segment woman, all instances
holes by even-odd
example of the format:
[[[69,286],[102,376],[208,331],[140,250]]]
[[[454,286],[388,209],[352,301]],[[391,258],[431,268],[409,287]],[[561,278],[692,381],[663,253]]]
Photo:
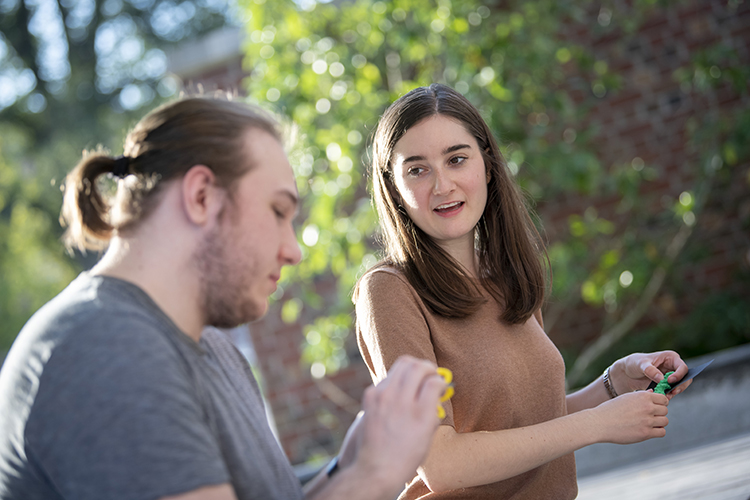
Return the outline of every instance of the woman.
[[[460,93],[438,84],[413,90],[398,100],[383,114],[373,140],[373,195],[383,231],[385,259],[361,279],[355,292],[358,343],[375,382],[382,379],[395,359],[404,353],[427,359],[454,371],[455,396],[443,405],[447,414],[436,434],[429,455],[400,498],[574,499],[577,491],[573,450],[598,442],[631,443],[665,435],[668,399],[685,389],[687,383],[666,396],[640,390],[672,369],[671,383],[680,380],[688,368],[675,352],[630,355],[613,363],[600,380],[573,394],[565,396],[563,357],[544,333],[541,312],[545,289],[544,248],[496,142],[477,110]]]

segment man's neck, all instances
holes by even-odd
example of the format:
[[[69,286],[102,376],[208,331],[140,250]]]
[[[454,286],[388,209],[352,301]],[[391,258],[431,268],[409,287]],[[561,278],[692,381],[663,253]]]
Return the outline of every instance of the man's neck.
[[[200,285],[198,273],[184,249],[171,252],[169,246],[159,244],[158,239],[165,236],[154,236],[158,241],[140,234],[138,237],[128,238],[114,237],[105,255],[91,270],[91,274],[115,277],[134,284],[141,288],[176,325],[183,332],[198,343],[200,339],[204,324],[200,299]]]

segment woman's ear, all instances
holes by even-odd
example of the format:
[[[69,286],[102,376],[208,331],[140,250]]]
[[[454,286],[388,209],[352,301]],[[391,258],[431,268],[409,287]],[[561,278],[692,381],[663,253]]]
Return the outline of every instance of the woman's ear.
[[[486,182],[488,185],[492,177],[492,173],[490,168],[489,168],[487,164],[487,160],[490,156],[491,150],[489,146],[484,149],[484,155],[485,159],[484,160],[486,172]]]
[[[385,182],[389,193],[391,197],[395,204],[399,207],[403,207],[403,202],[397,188],[394,184],[390,178],[386,178]]]

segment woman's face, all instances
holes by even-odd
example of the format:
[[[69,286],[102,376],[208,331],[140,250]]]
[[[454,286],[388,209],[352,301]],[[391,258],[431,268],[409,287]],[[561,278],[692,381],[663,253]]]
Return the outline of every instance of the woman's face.
[[[469,246],[473,249],[474,229],[484,211],[487,199],[487,185],[488,179],[483,158],[476,140],[459,121],[440,115],[435,115],[419,122],[407,131],[395,145],[392,155],[394,181],[402,201],[402,205],[413,222],[442,247],[447,250]]]

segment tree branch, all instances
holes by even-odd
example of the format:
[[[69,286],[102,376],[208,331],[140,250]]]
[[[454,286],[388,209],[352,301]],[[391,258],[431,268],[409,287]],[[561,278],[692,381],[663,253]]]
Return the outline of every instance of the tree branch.
[[[31,17],[30,13],[26,6],[26,2],[20,1],[16,12],[4,14],[0,23],[0,28],[8,43],[16,54],[24,63],[28,68],[32,70],[38,82],[41,84],[40,71],[36,61],[37,49],[37,43],[29,31],[28,27]],[[39,92],[46,92],[44,88],[40,88]]]
[[[655,269],[647,285],[632,310],[627,313],[621,320],[605,331],[579,355],[568,375],[568,385],[573,386],[578,383],[583,373],[590,365],[594,361],[613,345],[624,337],[638,322],[648,310],[663,284],[670,268],[681,252],[693,231],[695,224],[691,226],[683,224],[666,249],[664,261]]]
[[[357,415],[361,408],[361,403],[350,396],[329,379],[324,377],[325,378],[313,378],[316,385],[323,395],[339,407],[353,415]]]

